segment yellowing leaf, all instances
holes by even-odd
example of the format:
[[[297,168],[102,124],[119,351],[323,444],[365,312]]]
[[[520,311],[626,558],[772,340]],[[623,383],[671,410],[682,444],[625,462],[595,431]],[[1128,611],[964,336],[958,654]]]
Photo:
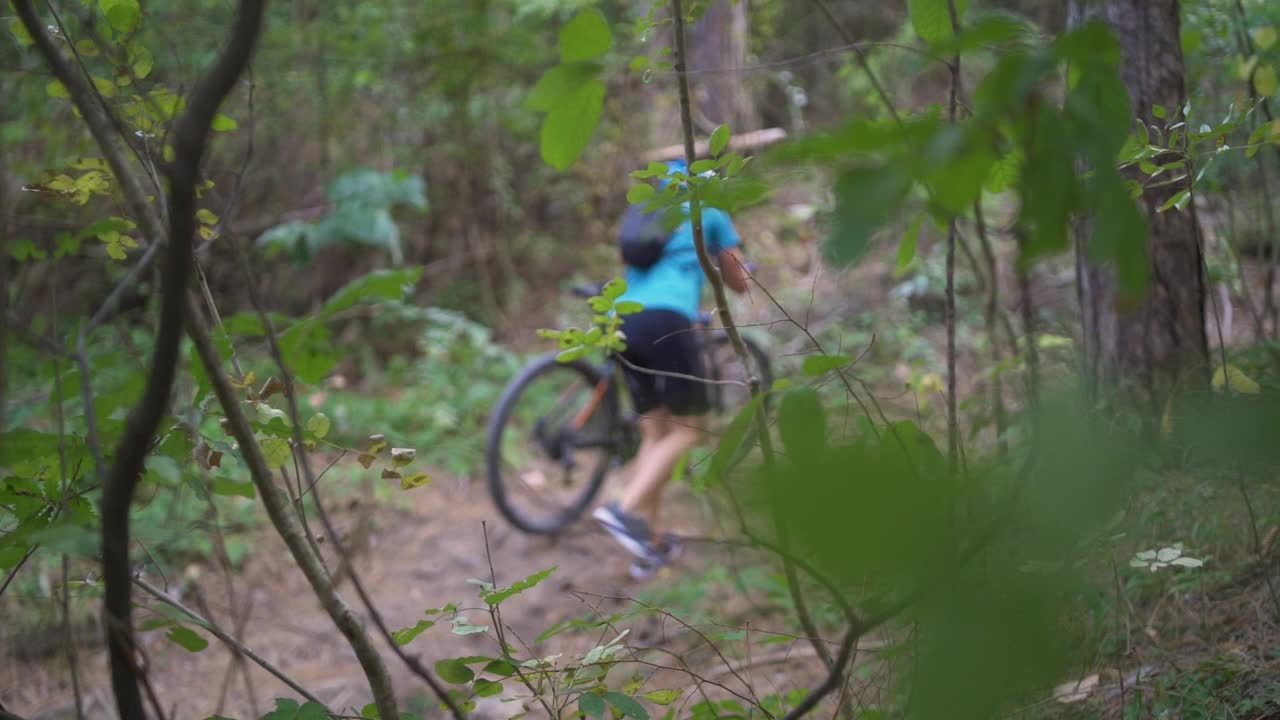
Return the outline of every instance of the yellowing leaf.
[[[25,47],[30,45],[34,42],[19,18],[13,18],[9,24],[9,30],[14,36],[19,45]]]
[[[369,437],[370,444],[366,452],[370,454],[375,454],[386,448],[388,444],[385,439],[385,436],[381,434],[374,434]]]
[[[1280,77],[1278,77],[1276,68],[1272,65],[1263,65],[1256,70],[1253,80],[1255,88],[1260,96],[1266,97],[1275,96],[1280,89]]]
[[[401,467],[405,466],[412,462],[416,455],[416,449],[412,448],[392,448],[391,455],[393,461],[396,466]]]
[[[289,443],[281,438],[273,437],[269,437],[261,440],[261,447],[267,463],[269,467],[274,468],[282,467],[288,459],[291,453]]]
[[[1268,50],[1277,42],[1277,32],[1274,26],[1267,25],[1257,28],[1253,31],[1254,39],[1256,46],[1261,50]]]
[[[306,426],[307,431],[319,438],[325,437],[329,432],[331,425],[330,419],[324,413],[316,413],[307,421]]]
[[[211,125],[212,130],[221,132],[234,130],[238,128],[237,122],[231,117],[219,112],[213,119]]]
[[[249,371],[242,379],[238,380],[232,378],[230,381],[233,386],[242,389],[250,386],[256,381],[256,375],[253,371]]]
[[[388,468],[384,468],[381,472],[381,479],[402,479],[403,476],[398,471]]]
[[[1244,394],[1259,394],[1260,386],[1253,380],[1233,365],[1227,364],[1225,368],[1221,365],[1216,368],[1211,381],[1212,387],[1216,390],[1223,390],[1229,385],[1232,392]]]
[[[196,214],[196,219],[202,223],[211,225],[217,223],[218,220],[218,216],[209,210],[201,207]]]
[[[114,97],[116,93],[116,86],[112,81],[102,78],[94,76],[92,80],[95,87],[102,96],[109,98]]]
[[[363,453],[358,456],[358,462],[366,469],[370,468],[376,458],[373,454],[367,453]]]
[[[403,478],[401,482],[402,489],[407,490],[427,485],[431,482],[431,478],[426,473],[418,472]]]

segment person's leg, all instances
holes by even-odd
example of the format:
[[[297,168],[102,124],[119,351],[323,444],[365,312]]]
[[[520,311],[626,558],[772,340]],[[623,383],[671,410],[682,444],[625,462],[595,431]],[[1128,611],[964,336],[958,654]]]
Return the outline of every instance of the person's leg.
[[[703,416],[675,416],[667,424],[667,432],[645,452],[638,454],[632,470],[632,474],[620,503],[621,508],[628,513],[637,514],[644,518],[656,536],[662,493],[671,478],[672,471],[682,455],[696,445],[702,437]]]

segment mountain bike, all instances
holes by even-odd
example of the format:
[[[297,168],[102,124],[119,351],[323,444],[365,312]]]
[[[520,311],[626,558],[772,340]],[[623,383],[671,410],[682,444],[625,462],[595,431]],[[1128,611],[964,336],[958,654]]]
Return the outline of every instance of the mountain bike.
[[[535,534],[555,533],[576,521],[591,504],[610,470],[633,458],[639,445],[638,416],[632,411],[621,359],[611,356],[598,363],[582,360],[558,362],[552,353],[529,362],[504,389],[489,419],[486,431],[486,466],[489,491],[498,510],[516,529]],[[750,398],[747,376],[724,330],[713,326],[710,313],[703,313],[693,327],[710,381],[707,385],[713,433],[734,417]],[[766,390],[773,384],[768,358],[759,345],[743,337],[761,387]],[[575,285],[570,292],[586,299],[598,294],[602,285]],[[749,441],[742,443],[744,455],[753,444]]]

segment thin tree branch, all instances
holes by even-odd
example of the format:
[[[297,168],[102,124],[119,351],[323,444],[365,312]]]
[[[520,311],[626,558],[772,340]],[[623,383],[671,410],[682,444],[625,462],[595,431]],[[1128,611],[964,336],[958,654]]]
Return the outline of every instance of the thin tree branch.
[[[332,581],[302,535],[292,516],[289,499],[273,480],[273,472],[268,464],[238,397],[226,374],[205,322],[196,309],[200,299],[190,295],[187,305],[188,332],[209,378],[215,394],[224,411],[232,434],[240,446],[244,460],[270,519],[328,615],[352,647],[370,684],[380,715],[398,717],[389,677],[378,653],[356,616],[334,588]]]
[[[186,606],[159,588],[152,585],[142,578],[138,577],[133,580],[134,584],[161,602],[181,612],[227,645],[231,650],[252,660],[261,667],[303,697],[324,707],[329,710],[326,704],[300,684],[274,665],[260,656],[247,646],[217,625]]]
[[[141,400],[131,413],[104,488],[102,511],[104,602],[114,690],[122,719],[144,718],[132,624],[128,558],[129,538],[129,507],[148,447],[168,404],[178,360],[183,318],[184,295],[191,264],[195,185],[212,118],[250,56],[261,24],[263,0],[242,0],[230,42],[218,58],[212,71],[199,83],[179,121],[174,141],[175,160],[169,172],[168,214],[172,221],[165,267],[161,277],[161,319],[151,367]],[[14,0],[15,10],[46,62],[66,88],[103,153],[132,210],[153,247],[166,235],[144,187],[119,147],[120,136],[95,89],[62,52],[36,14],[30,0]]]
[[[957,220],[953,214],[948,225],[946,252],[945,305],[947,390],[948,465],[953,476],[957,471],[959,466],[959,431],[956,363],[956,310],[955,269],[957,234]],[[961,77],[961,57],[957,50],[949,62],[950,80],[948,111],[949,122],[956,123]],[[946,0],[953,36],[959,37],[961,31],[959,18],[954,0]]]
[[[79,666],[70,612],[69,591],[69,564],[67,556],[63,554],[61,560],[61,578],[62,584],[60,602],[63,620],[64,648],[67,659],[77,720],[84,720],[85,716],[83,699],[81,693]]]
[[[690,183],[690,217],[695,247],[699,263],[712,288],[719,317],[739,361],[748,375],[752,400],[759,399],[761,392],[759,377],[751,362],[749,353],[732,316],[722,278],[711,260],[706,245],[702,220],[702,209],[696,184]],[[695,138],[692,119],[692,107],[687,72],[687,52],[684,11],[682,0],[672,0],[675,43],[675,69],[679,75],[678,93],[686,163],[691,167],[696,159]],[[776,465],[767,418],[761,403],[757,403],[754,419],[771,491],[777,491]],[[805,603],[794,567],[785,554],[783,562],[789,589],[797,611],[797,616],[808,635],[817,637],[817,629]],[[775,526],[781,545],[789,547],[789,535],[785,518],[775,512]],[[826,661],[831,659],[824,645],[814,642],[814,649]],[[834,664],[828,663],[829,669],[834,670]]]

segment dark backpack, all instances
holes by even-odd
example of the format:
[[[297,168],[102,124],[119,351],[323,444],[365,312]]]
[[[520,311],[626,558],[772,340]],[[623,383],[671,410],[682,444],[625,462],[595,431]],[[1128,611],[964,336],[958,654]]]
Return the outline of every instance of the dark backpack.
[[[672,234],[664,221],[664,214],[662,210],[646,211],[641,204],[633,204],[628,207],[623,216],[619,233],[619,246],[622,259],[627,265],[642,269],[646,269],[657,263],[662,256],[666,245]]]

